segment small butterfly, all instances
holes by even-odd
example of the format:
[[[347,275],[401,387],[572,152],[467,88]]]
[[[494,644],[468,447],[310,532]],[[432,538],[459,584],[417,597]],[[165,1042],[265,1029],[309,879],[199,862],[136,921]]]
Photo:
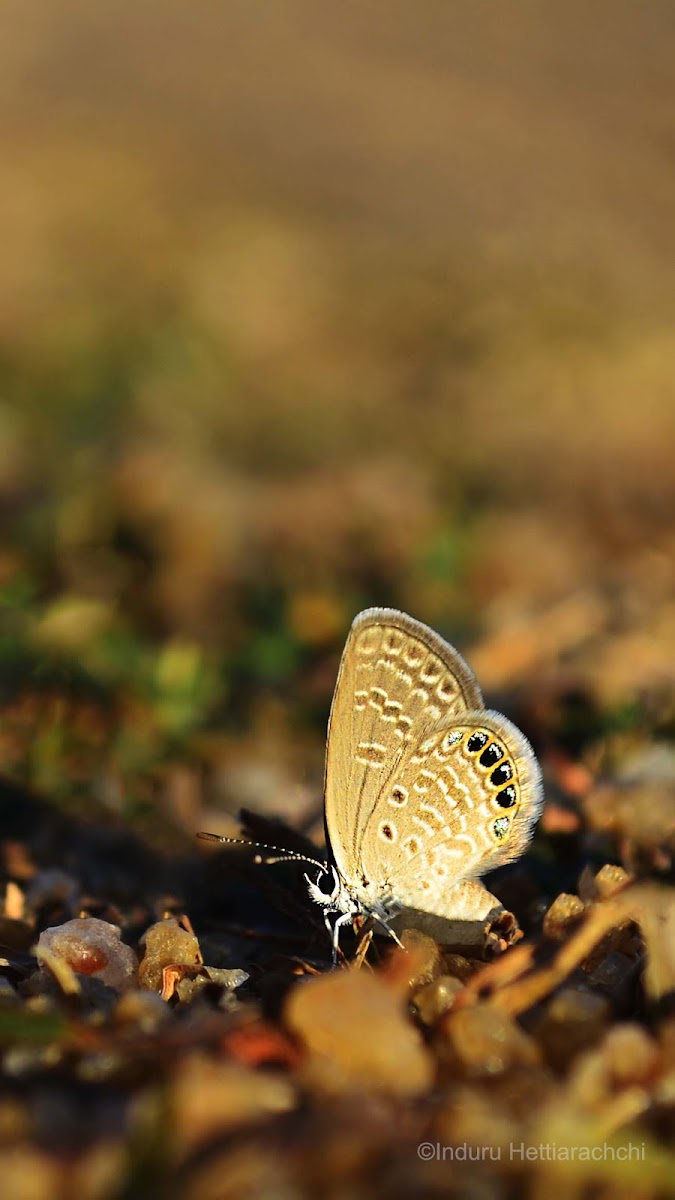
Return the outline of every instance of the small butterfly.
[[[527,846],[542,805],[541,772],[528,740],[505,716],[485,708],[478,682],[460,653],[426,625],[395,609],[371,608],[355,617],[343,652],[329,718],[325,766],[325,823],[332,861],[324,862],[279,849],[276,857],[257,855],[257,861],[308,861],[319,871],[315,879],[305,876],[311,898],[322,907],[337,961],[340,928],[359,915],[372,919],[398,940],[390,924],[405,911],[445,919],[480,920],[497,901],[476,881],[485,873],[518,857]],[[203,833],[210,840],[235,841]]]

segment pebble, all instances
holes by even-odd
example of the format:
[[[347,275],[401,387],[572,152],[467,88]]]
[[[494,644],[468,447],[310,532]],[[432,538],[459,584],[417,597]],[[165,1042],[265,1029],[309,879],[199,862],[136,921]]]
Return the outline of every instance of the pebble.
[[[264,1119],[291,1110],[296,1105],[296,1092],[289,1080],[278,1074],[260,1069],[254,1070],[238,1063],[217,1061],[197,1053],[183,1060],[177,1067],[172,1079],[169,1103],[181,1150],[189,1150],[217,1132],[242,1124]]]
[[[543,933],[548,940],[556,942],[563,942],[580,926],[588,907],[577,895],[561,893],[553,902],[545,914],[543,922]]]
[[[135,985],[138,966],[137,958],[132,949],[122,942],[119,927],[97,918],[89,917],[73,919],[61,925],[48,928],[41,933],[36,948],[36,953],[39,960],[43,950],[65,962],[70,969],[78,975],[92,976],[116,991],[121,992]]]
[[[611,1006],[608,999],[583,988],[570,985],[561,989],[549,1001],[537,1025],[536,1032],[538,1040],[550,1065],[557,1069],[564,1069],[572,1058],[598,1041],[610,1020]]]
[[[447,1012],[453,1007],[456,997],[463,988],[463,983],[455,977],[448,975],[442,975],[421,987],[413,994],[412,1001],[415,1013],[424,1026],[433,1026]]]
[[[308,1073],[316,1085],[335,1091],[363,1088],[386,1091],[401,1096],[413,1095],[428,1089],[434,1077],[434,1067],[431,1055],[411,1021],[406,1017],[402,998],[379,978],[364,971],[337,971],[312,979],[295,987],[286,1001],[284,1016],[287,1027],[302,1043],[308,1054]]]
[[[454,1073],[469,1079],[496,1075],[516,1066],[534,1066],[540,1063],[540,1052],[534,1040],[506,1013],[488,1004],[478,1004],[448,1014],[440,1021],[434,1043],[441,1062]]]
[[[199,966],[202,961],[199,943],[195,935],[182,928],[174,917],[158,922],[148,928],[142,940],[145,945],[145,954],[139,968],[138,976],[140,986],[159,993],[162,988],[162,975],[165,967],[177,965]]]

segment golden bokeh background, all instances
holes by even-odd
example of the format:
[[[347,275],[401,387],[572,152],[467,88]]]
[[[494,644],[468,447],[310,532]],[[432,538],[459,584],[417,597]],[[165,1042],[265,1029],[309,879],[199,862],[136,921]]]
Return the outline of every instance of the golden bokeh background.
[[[340,646],[355,611],[371,603],[395,604],[436,627],[465,650],[489,696],[525,709],[529,733],[558,751],[581,704],[581,747],[600,731],[670,728],[675,640],[674,532],[675,470],[675,95],[671,52],[675,13],[666,2],[471,4],[281,0],[275,4],[21,0],[4,4],[0,18],[0,230],[3,289],[0,305],[0,577],[3,593],[1,758],[3,770],[66,802],[78,797],[129,813],[159,803],[188,830],[204,804],[233,811],[245,801],[296,816],[316,800],[325,720]]]

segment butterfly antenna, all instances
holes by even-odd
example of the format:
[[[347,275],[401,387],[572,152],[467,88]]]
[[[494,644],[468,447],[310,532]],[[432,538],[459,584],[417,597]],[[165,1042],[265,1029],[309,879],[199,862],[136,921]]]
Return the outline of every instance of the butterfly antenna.
[[[202,831],[197,833],[198,838],[225,844],[246,846],[260,850],[271,852],[272,856],[256,854],[253,860],[256,864],[272,865],[282,862],[304,862],[317,867],[324,872],[328,870],[328,864],[310,856],[272,845],[244,839],[224,836]]]

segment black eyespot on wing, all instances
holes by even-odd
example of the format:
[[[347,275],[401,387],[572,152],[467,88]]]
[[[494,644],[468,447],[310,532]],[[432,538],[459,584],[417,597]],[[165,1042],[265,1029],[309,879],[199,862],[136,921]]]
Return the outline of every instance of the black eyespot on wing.
[[[513,807],[516,803],[517,798],[516,794],[516,790],[513,785],[509,785],[497,794],[496,799],[497,803],[503,808],[508,808]]]
[[[507,783],[513,776],[513,771],[510,762],[504,762],[499,764],[491,774],[490,778],[492,783],[497,786]]]
[[[479,762],[486,767],[492,766],[500,760],[504,755],[504,750],[495,742],[491,742],[486,748],[480,756]]]
[[[387,824],[383,824],[381,828],[382,835],[388,840],[393,840],[393,832],[391,826]]]
[[[488,740],[488,735],[480,730],[471,735],[467,742],[467,750],[471,753],[476,753],[484,747]]]

